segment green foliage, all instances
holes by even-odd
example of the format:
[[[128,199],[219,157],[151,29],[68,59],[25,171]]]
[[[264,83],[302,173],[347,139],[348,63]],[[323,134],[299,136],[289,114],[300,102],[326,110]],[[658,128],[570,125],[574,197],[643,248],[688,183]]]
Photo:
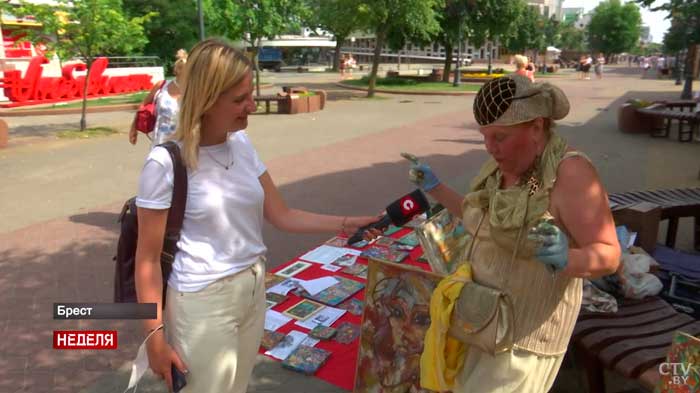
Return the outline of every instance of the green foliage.
[[[123,13],[121,0],[83,0],[79,1],[61,0],[55,0],[52,5],[22,2],[17,12],[26,15],[34,15],[37,21],[43,24],[39,30],[29,29],[27,31],[30,40],[46,44],[50,51],[55,51],[63,59],[78,57],[90,64],[98,56],[108,54],[117,54],[124,55],[137,54],[147,42],[144,32],[143,24],[155,15],[151,13],[136,17],[129,18]],[[56,38],[47,41],[47,37]]]
[[[177,50],[181,48],[188,51],[198,40],[198,24],[196,4],[193,0],[123,0],[125,13],[130,16],[137,16],[153,12],[158,13],[158,17],[149,19],[144,25],[145,33],[148,41],[143,51],[145,55],[153,55],[159,57],[167,69],[171,69],[174,62]]]
[[[472,0],[468,1],[467,18],[469,29],[469,40],[472,45],[476,47],[482,46],[486,41],[504,37],[521,28],[516,21],[526,8],[533,8],[527,6],[523,0]]]
[[[354,32],[363,29],[363,25],[366,19],[365,11],[360,0],[308,0],[309,9],[314,10],[308,17],[307,26],[313,28],[319,28],[329,32],[335,36],[337,41],[343,41]]]
[[[639,40],[641,28],[641,15],[638,6],[634,3],[627,3],[623,4],[618,0],[607,0],[602,2],[595,8],[588,27],[589,42],[592,49],[602,52],[607,56],[616,53],[626,52],[632,50]]]
[[[204,0],[204,9],[210,29],[214,34],[224,36],[232,40],[242,40],[251,46],[258,47],[261,38],[271,38],[289,31],[301,29],[302,20],[308,20],[308,14],[310,10],[306,7],[306,3],[296,0]]]
[[[393,49],[400,49],[407,41],[424,42],[434,39],[439,30],[439,26],[435,10],[443,4],[443,0],[362,0],[361,9],[366,15],[367,29],[375,35],[376,39],[375,54],[370,75],[368,96],[373,97],[377,74],[381,48],[386,44]]]
[[[561,25],[560,29],[559,40],[556,46],[560,49],[581,52],[586,50],[586,35],[584,31],[576,28],[574,22],[569,22]]]
[[[294,0],[204,0],[204,12],[210,25],[210,30],[215,34],[224,36],[232,40],[241,40],[250,47],[255,65],[256,87],[256,93],[260,96],[260,73],[257,55],[263,38],[273,38],[278,35],[292,31],[297,31],[301,28],[302,22],[309,19],[310,10],[305,2]]]
[[[518,28],[511,29],[509,33],[504,36],[502,42],[509,51],[516,53],[523,53],[528,50],[535,50],[539,51],[546,48],[546,40],[544,27],[546,20],[535,8],[525,4],[521,4],[518,16],[515,20],[514,25]]]
[[[87,64],[89,77],[89,68],[98,56],[119,54],[126,55],[138,53],[147,42],[143,27],[144,23],[154,16],[154,13],[148,13],[142,16],[128,18],[124,13],[121,0],[55,0],[50,4],[39,4],[22,1],[16,12],[23,15],[32,15],[43,25],[38,29],[27,29],[27,36],[31,41],[44,43],[51,52],[56,52],[63,59],[80,58]],[[87,83],[84,83],[82,111],[80,125],[81,130],[86,129]]]

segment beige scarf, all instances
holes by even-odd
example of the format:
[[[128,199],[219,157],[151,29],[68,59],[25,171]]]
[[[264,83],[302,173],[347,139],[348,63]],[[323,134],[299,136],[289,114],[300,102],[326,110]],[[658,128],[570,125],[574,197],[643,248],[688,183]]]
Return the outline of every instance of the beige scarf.
[[[550,192],[556,180],[557,169],[567,149],[567,143],[553,131],[549,140],[539,160],[534,166],[529,178],[515,186],[504,189],[500,188],[502,177],[496,161],[492,158],[485,163],[471,185],[471,192],[466,195],[463,204],[463,211],[467,207],[478,208],[488,212],[488,217],[492,240],[500,246],[510,251],[515,247],[518,233],[525,224],[525,228],[531,228],[541,219],[548,214]],[[519,256],[528,258],[534,256],[534,245],[527,241],[522,244],[518,251]]]

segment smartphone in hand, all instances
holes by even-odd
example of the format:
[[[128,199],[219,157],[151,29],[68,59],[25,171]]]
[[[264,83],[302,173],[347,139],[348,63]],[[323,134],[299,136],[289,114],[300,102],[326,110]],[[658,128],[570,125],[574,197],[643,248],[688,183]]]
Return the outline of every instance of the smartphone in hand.
[[[172,374],[173,391],[174,393],[178,393],[181,389],[185,387],[187,383],[186,380],[185,375],[181,372],[172,364],[171,366]]]

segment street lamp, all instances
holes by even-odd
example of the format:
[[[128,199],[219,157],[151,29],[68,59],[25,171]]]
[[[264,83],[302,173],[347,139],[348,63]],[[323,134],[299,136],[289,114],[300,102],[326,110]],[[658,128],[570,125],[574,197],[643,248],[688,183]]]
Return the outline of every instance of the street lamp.
[[[204,22],[202,0],[197,0],[197,8],[199,24],[199,35],[200,41],[203,41],[205,38]]]

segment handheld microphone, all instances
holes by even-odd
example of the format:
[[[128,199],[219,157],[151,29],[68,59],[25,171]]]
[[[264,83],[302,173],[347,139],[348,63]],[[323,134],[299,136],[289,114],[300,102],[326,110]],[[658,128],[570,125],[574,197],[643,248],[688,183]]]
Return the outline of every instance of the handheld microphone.
[[[347,244],[351,245],[362,240],[364,232],[370,229],[377,229],[384,230],[391,224],[400,227],[407,223],[415,216],[429,210],[430,206],[427,199],[421,190],[417,189],[412,192],[391,203],[386,209],[386,214],[378,221],[361,228],[351,237],[348,240]]]

